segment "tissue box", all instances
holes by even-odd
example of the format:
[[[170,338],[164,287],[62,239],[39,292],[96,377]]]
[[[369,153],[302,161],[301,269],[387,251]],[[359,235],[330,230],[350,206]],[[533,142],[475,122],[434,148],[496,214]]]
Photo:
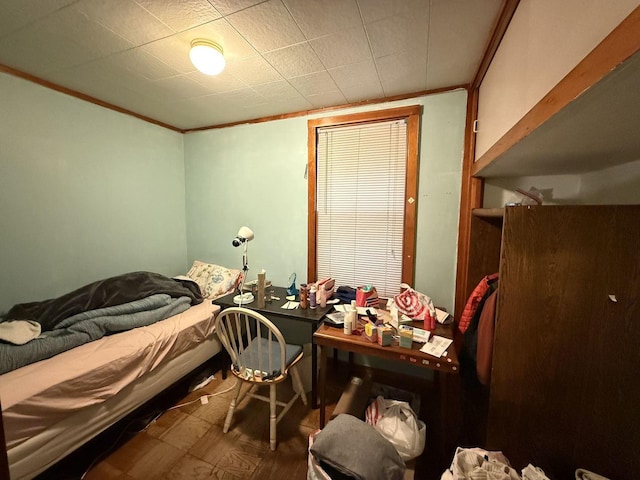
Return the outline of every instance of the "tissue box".
[[[393,329],[382,325],[377,327],[377,343],[382,346],[387,346],[391,345],[393,337]]]
[[[377,342],[378,335],[377,332],[377,328],[375,324],[369,321],[367,321],[364,326],[364,330],[365,338],[370,341],[373,342]]]
[[[399,333],[399,346],[403,348],[412,348],[413,334],[413,328],[407,326],[401,325],[398,331]]]

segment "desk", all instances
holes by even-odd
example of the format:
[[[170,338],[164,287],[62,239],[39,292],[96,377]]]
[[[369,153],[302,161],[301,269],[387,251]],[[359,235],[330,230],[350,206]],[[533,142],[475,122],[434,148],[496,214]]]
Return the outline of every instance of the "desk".
[[[317,345],[321,348],[319,380],[320,412],[320,428],[324,427],[326,421],[325,412],[326,401],[325,394],[327,363],[327,349],[332,348],[405,363],[432,370],[436,373],[440,395],[440,403],[441,421],[446,427],[446,407],[447,403],[446,394],[447,389],[445,383],[447,374],[459,374],[459,362],[453,343],[449,348],[446,356],[439,358],[423,353],[419,351],[421,344],[413,342],[413,349],[399,347],[396,340],[391,346],[383,347],[376,343],[369,342],[363,335],[345,335],[341,329],[324,324],[313,333],[314,351]],[[453,338],[453,324],[444,326],[437,324],[435,335]],[[416,326],[421,327],[422,322],[416,322]]]
[[[303,309],[299,308],[291,310],[280,308],[287,302],[286,298],[287,294],[285,287],[269,287],[280,300],[273,300],[269,303],[266,303],[264,308],[258,308],[258,304],[257,299],[250,303],[241,305],[269,317],[284,318],[304,323],[309,326],[309,342],[313,343],[313,335],[317,328],[322,318],[332,309],[332,305],[323,308],[318,305],[316,309]],[[312,348],[312,408],[318,408],[317,401],[318,396],[317,383],[317,353],[315,348]],[[214,304],[219,305],[222,309],[230,307],[235,307],[239,306],[232,301],[237,291],[223,297],[213,300]]]

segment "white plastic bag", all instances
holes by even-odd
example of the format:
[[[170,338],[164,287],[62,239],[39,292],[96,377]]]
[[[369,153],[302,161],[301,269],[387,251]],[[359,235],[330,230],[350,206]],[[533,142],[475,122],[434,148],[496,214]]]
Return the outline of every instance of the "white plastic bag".
[[[385,399],[380,396],[371,405],[376,405],[377,415],[374,415],[375,420],[371,421],[367,418],[368,423],[371,423],[376,429],[380,433],[389,441],[393,444],[402,459],[406,461],[417,457],[424,451],[426,436],[426,427],[425,423],[418,419],[415,413],[407,402],[395,400]]]

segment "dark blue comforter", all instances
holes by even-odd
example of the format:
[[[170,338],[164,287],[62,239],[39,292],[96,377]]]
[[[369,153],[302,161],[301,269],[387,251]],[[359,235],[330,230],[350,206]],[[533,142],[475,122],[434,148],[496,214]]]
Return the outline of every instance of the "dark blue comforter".
[[[42,335],[23,345],[16,345],[0,342],[0,374],[4,373],[47,358],[85,343],[96,340],[106,335],[116,333],[151,324],[187,310],[191,305],[201,303],[203,299],[196,284],[192,282],[175,280],[149,272],[135,272],[93,283],[61,297],[41,302],[17,305],[10,310],[3,320],[35,320],[42,325]]]

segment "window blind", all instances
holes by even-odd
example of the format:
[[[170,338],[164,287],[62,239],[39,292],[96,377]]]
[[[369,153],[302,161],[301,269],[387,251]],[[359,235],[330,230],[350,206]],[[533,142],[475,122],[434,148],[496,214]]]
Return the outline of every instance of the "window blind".
[[[316,227],[317,273],[318,278],[333,277],[339,285],[357,286],[371,284],[375,286],[380,296],[391,296],[398,293],[402,274],[404,212],[407,157],[407,131],[405,119],[385,122],[322,128],[318,129],[317,160]]]

